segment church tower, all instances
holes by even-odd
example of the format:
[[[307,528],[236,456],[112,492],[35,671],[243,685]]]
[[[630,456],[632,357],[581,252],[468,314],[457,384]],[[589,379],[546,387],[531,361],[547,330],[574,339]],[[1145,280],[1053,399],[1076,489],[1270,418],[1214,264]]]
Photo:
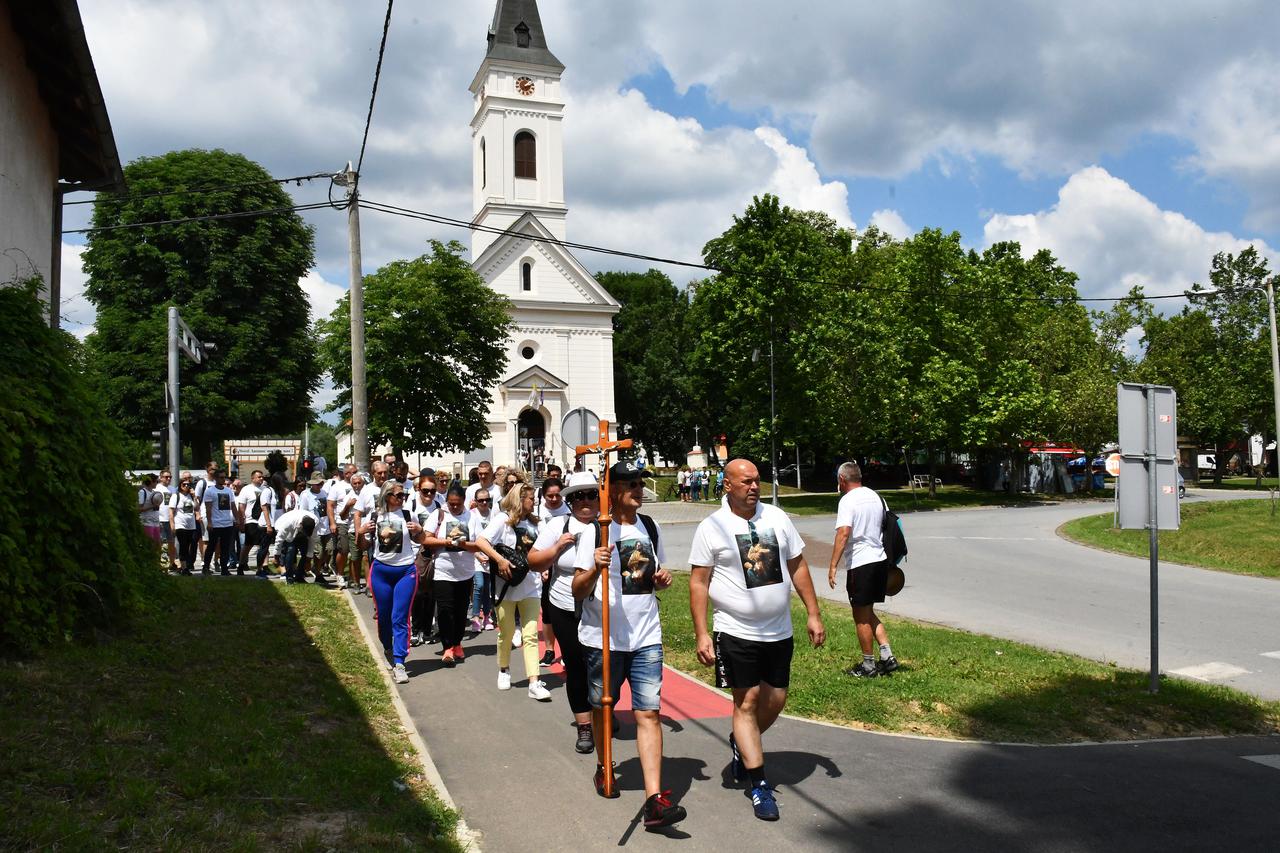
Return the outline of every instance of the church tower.
[[[535,0],[498,0],[487,38],[487,53],[471,84],[475,112],[471,124],[473,135],[473,223],[505,230],[526,212],[534,212],[559,240],[565,238],[566,205],[564,199],[561,76],[565,66],[548,50]],[[473,256],[479,256],[495,237],[492,232],[474,231],[472,244]]]
[[[621,306],[559,241],[567,239],[562,125],[565,111],[560,78],[566,67],[549,50],[535,0],[498,0],[487,35],[485,54],[469,87],[475,111],[470,125],[473,155],[473,223],[486,229],[472,231],[472,266],[487,284],[510,300],[513,323],[511,339],[506,343],[507,368],[493,395],[487,419],[491,444],[465,453],[419,463],[465,470],[486,458],[496,465],[516,463],[535,472],[552,461],[572,471],[574,446],[594,442],[597,420],[615,420],[611,321]]]

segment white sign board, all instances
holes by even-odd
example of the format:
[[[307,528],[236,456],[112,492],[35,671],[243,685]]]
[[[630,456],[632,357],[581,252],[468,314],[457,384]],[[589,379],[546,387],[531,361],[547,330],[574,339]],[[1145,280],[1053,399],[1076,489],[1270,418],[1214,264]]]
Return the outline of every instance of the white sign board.
[[[1152,517],[1150,473],[1154,468],[1156,483],[1156,529],[1179,529],[1180,507],[1178,495],[1176,394],[1172,388],[1131,383],[1118,383],[1118,406],[1121,465],[1117,483],[1118,523],[1122,529],[1148,529]],[[1148,447],[1151,435],[1155,438],[1154,447]]]

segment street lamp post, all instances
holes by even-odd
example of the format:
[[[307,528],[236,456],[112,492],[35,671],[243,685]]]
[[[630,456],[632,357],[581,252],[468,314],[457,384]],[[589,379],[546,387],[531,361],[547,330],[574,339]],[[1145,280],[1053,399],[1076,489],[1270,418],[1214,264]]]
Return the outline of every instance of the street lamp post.
[[[212,343],[201,343],[183,320],[176,306],[170,306],[167,311],[168,329],[167,352],[168,356],[166,394],[168,420],[169,468],[174,477],[178,478],[181,456],[181,446],[179,422],[179,410],[180,388],[179,380],[180,352],[186,354],[195,364],[201,364],[217,347]]]

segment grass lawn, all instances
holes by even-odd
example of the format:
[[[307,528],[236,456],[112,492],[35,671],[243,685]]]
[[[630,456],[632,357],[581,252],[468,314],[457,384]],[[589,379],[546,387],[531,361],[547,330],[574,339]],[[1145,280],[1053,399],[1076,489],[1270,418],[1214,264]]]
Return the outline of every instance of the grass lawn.
[[[1267,477],[1262,478],[1262,485],[1258,487],[1256,477],[1224,477],[1220,487],[1214,485],[1211,477],[1204,477],[1197,483],[1190,483],[1186,485],[1196,488],[1231,490],[1261,490],[1274,489],[1278,487],[1277,478]]]
[[[33,660],[0,664],[0,849],[409,849],[454,850],[455,815],[433,796],[346,602],[326,590],[240,579],[162,578],[156,610],[124,635],[100,643],[61,647]]]
[[[1221,686],[1167,678],[1156,696],[1146,693],[1147,673],[1119,668],[1011,642],[899,618],[885,619],[901,669],[893,675],[863,682],[841,674],[859,658],[849,609],[834,602],[821,601],[828,640],[821,650],[808,644],[804,608],[796,598],[792,613],[796,638],[787,713],[873,730],[1013,742],[1068,742],[1215,734],[1274,733],[1280,730],[1280,702],[1267,702]],[[698,663],[688,600],[688,573],[677,573],[674,586],[662,595],[661,615],[667,663],[712,684],[712,670]]]
[[[1175,531],[1161,531],[1159,535],[1159,552],[1162,560],[1241,574],[1280,578],[1280,515],[1271,515],[1271,502],[1265,499],[1184,504],[1181,509],[1181,527]],[[1073,520],[1060,527],[1061,534],[1071,540],[1120,553],[1147,557],[1149,536],[1146,530],[1114,530],[1112,512]]]
[[[895,512],[927,511],[954,508],[992,506],[1020,506],[1057,503],[1064,501],[1110,497],[1114,494],[1109,490],[1099,492],[1050,495],[1027,493],[1012,495],[1002,491],[987,491],[959,485],[939,486],[936,498],[929,499],[927,489],[917,489],[914,496],[909,488],[877,490]],[[780,505],[788,512],[797,515],[834,514],[839,497],[837,492],[826,494],[795,495],[788,498],[784,492]]]
[[[676,474],[664,475],[655,478],[658,484],[656,493],[660,502],[666,498],[667,491],[676,481]],[[792,486],[779,483],[779,491],[781,495],[796,494],[801,491]],[[771,493],[771,485],[766,481],[761,483],[761,493],[767,495]],[[712,497],[703,502],[719,502],[716,498]],[[678,497],[672,497],[671,500],[678,500]],[[646,485],[652,485],[648,481]]]

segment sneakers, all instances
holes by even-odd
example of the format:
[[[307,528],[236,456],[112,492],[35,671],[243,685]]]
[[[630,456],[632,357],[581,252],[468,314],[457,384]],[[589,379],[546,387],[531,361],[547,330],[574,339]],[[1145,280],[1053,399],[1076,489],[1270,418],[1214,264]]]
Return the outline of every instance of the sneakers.
[[[470,621],[469,627],[471,632],[477,634],[481,633],[484,629],[484,623],[480,616],[474,616]]]
[[[749,795],[752,801],[755,816],[759,819],[767,821],[775,821],[779,819],[779,809],[771,786],[765,781],[750,790]]]
[[[452,648],[444,650],[442,657],[442,662],[445,667],[452,668],[456,665],[456,661],[453,649]]]
[[[605,784],[605,770],[603,765],[598,764],[593,779],[593,784],[598,795],[602,797],[611,799],[620,797],[615,778],[613,778],[612,767],[610,768],[609,775],[613,783],[611,795],[606,793]],[[646,801],[646,818],[647,816],[648,804]]]
[[[730,770],[731,776],[734,782],[740,782],[744,773],[744,769],[739,751],[734,736],[731,731],[728,738],[728,741],[731,753]]]
[[[899,668],[899,664],[895,656],[891,655],[887,658],[879,659],[878,666],[879,673],[883,675],[891,673]]]
[[[874,678],[879,675],[879,671],[875,665],[864,660],[856,666],[844,671],[846,675],[856,678]]]
[[[412,647],[417,647],[423,645],[426,641],[426,635],[419,631],[416,631],[412,633],[410,642]]]
[[[588,754],[594,751],[593,725],[589,724],[581,724],[577,726],[577,738],[575,744],[575,750],[581,754]]]
[[[465,661],[465,652],[463,647],[459,644],[454,646],[452,650],[455,659],[459,662]]]
[[[511,676],[509,671],[504,671],[500,670],[497,677],[497,689],[503,691],[511,689]]]
[[[669,826],[682,820],[687,816],[686,810],[682,807],[671,802],[669,798],[670,791],[663,791],[648,798],[645,803],[643,813],[643,823],[646,828],[652,828]]]
[[[555,664],[556,660],[553,650],[548,649],[544,654],[540,661],[540,666],[544,668],[549,668]]]
[[[405,684],[409,682],[409,677],[406,672],[404,664],[398,663],[394,665],[392,672],[392,677],[395,683],[400,684]]]
[[[550,701],[552,697],[550,693],[541,680],[534,679],[530,681],[528,692],[528,697],[540,701]]]
[[[495,623],[493,621],[491,617],[484,620],[484,631],[492,631],[496,629]]]

